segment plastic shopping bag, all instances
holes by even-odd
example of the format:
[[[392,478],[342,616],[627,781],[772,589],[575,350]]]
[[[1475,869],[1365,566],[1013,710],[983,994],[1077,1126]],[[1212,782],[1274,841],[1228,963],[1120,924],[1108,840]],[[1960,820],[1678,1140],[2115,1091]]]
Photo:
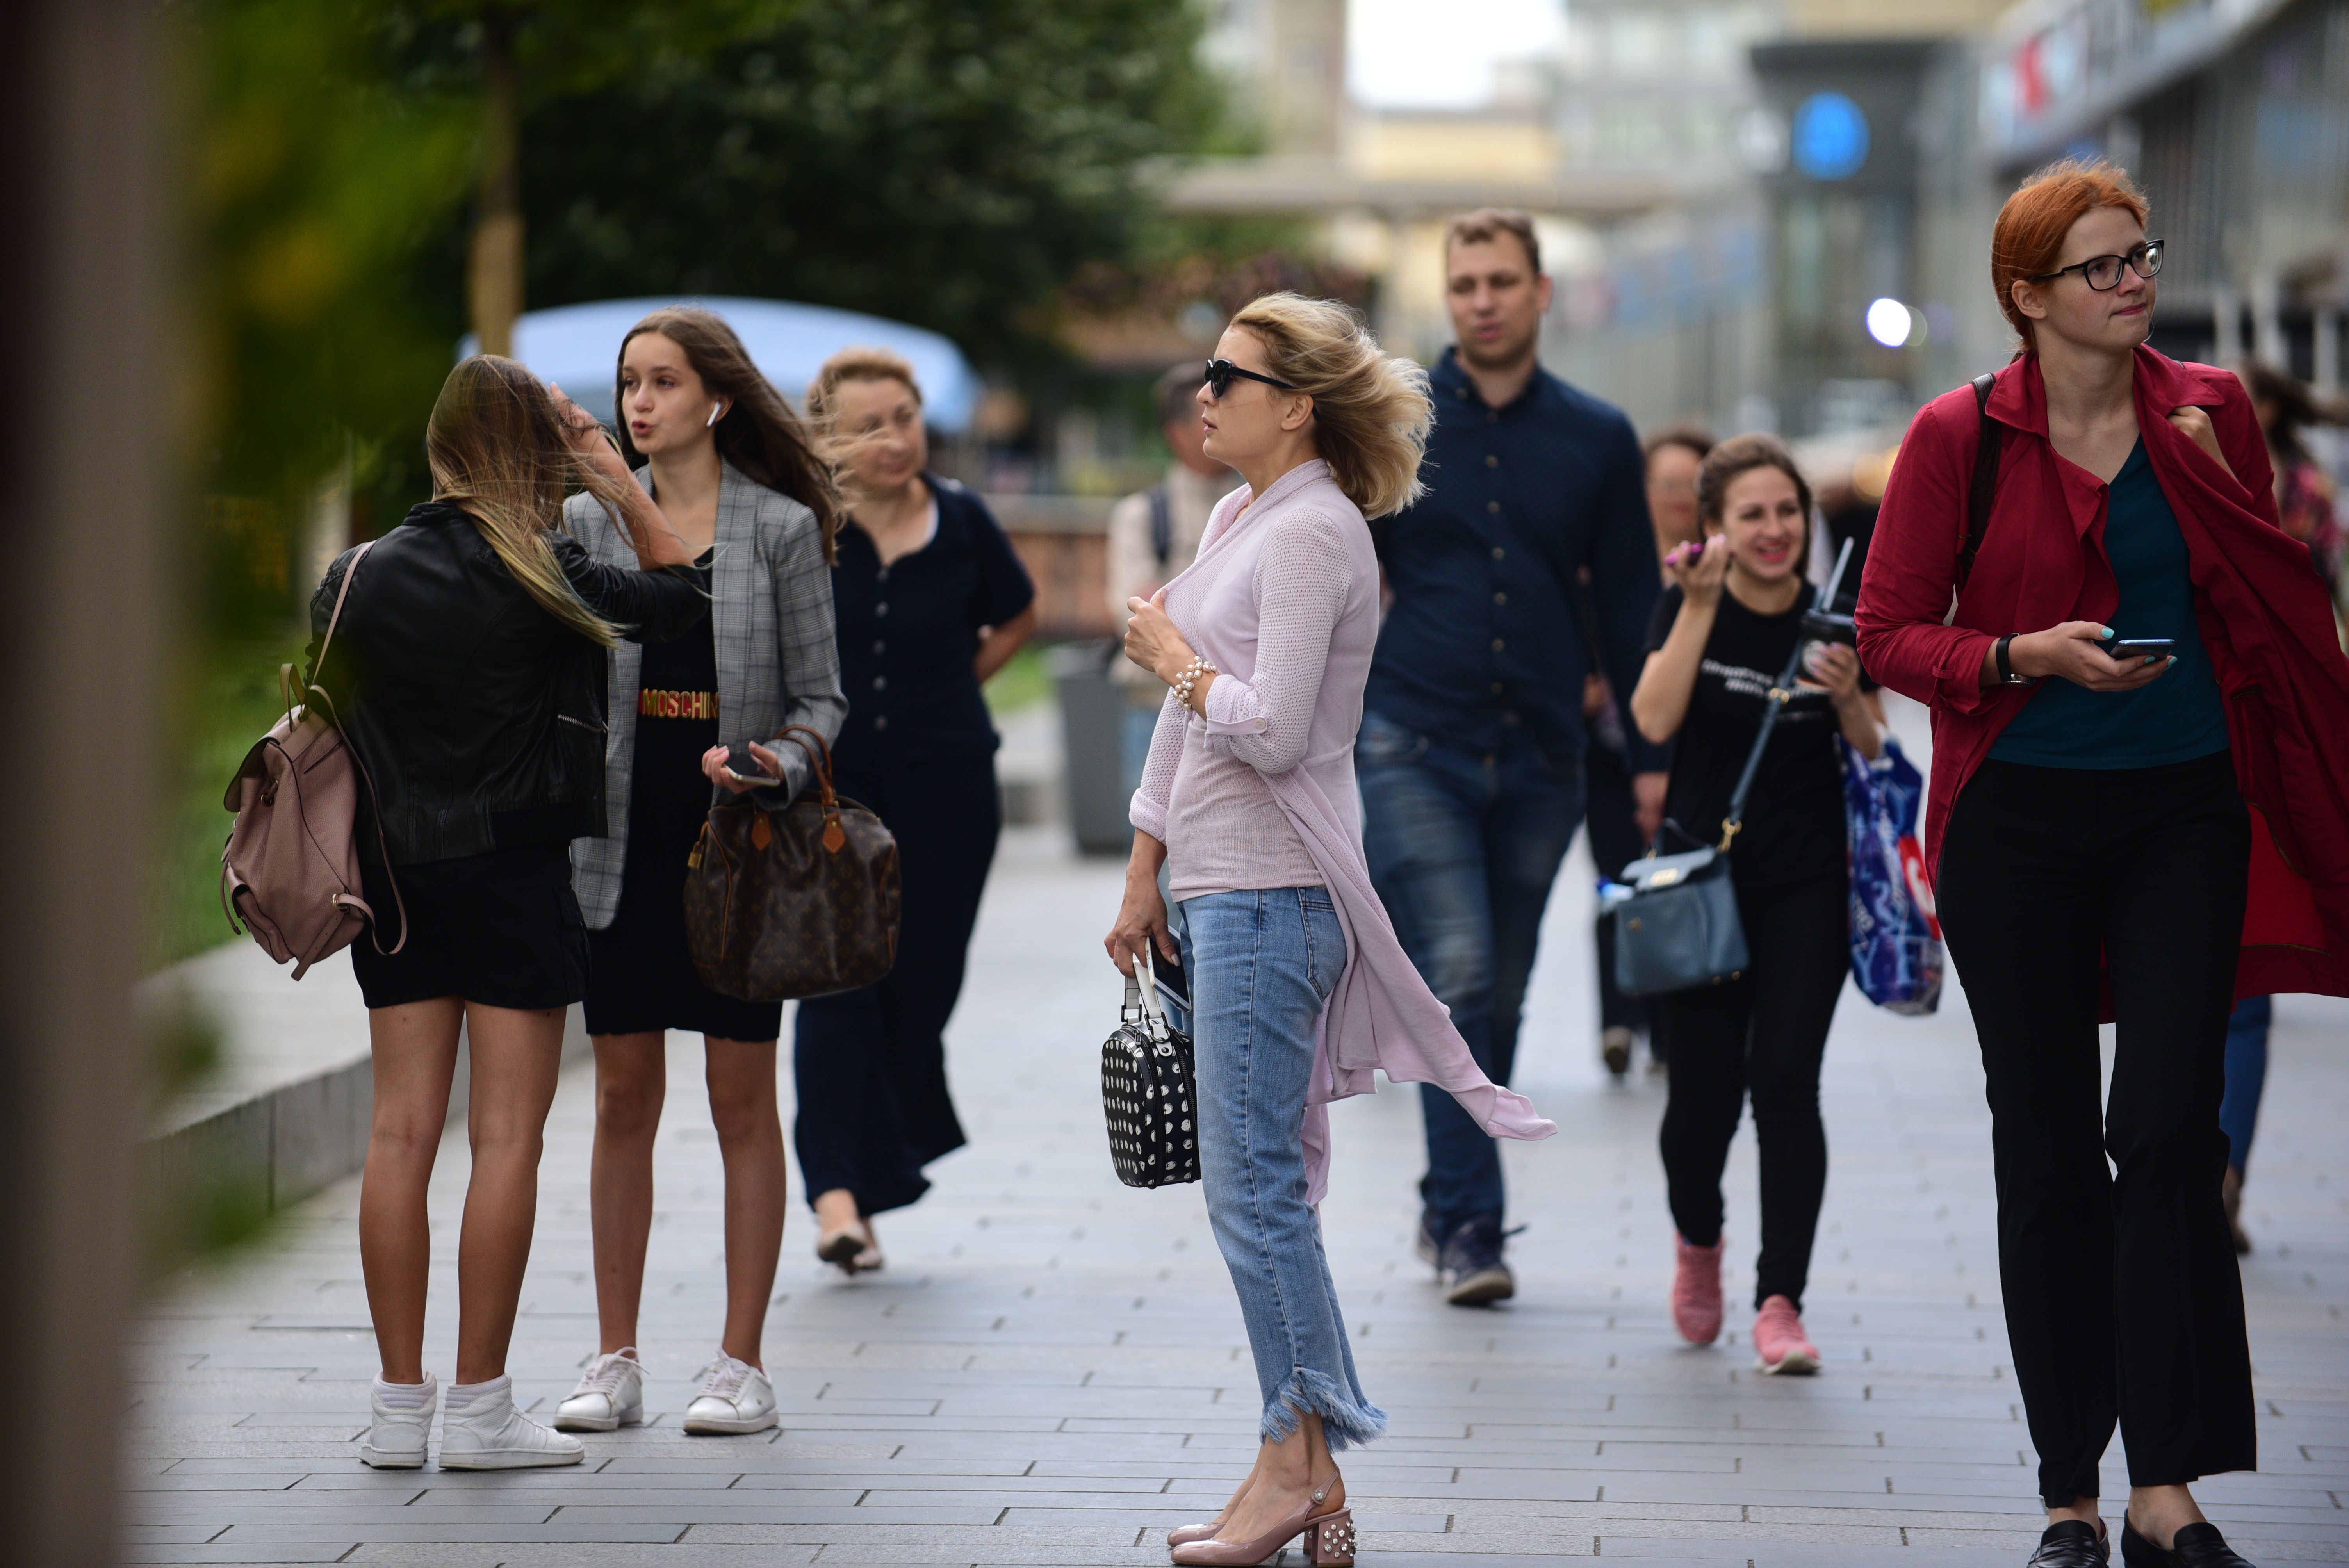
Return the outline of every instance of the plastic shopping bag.
[[[1878,758],[1871,763],[1841,739],[1848,851],[1851,965],[1855,982],[1871,1001],[1900,1015],[1928,1015],[1936,1010],[1943,981],[1944,954],[1932,892],[1918,830],[1925,781],[1889,735]]]

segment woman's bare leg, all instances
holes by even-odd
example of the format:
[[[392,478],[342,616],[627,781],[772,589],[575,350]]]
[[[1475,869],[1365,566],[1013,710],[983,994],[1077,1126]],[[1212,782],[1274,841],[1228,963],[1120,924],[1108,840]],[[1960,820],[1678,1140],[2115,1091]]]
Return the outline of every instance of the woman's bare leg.
[[[473,1385],[502,1375],[533,1233],[543,1130],[559,1072],[565,1009],[519,1010],[467,1003],[465,1011],[471,1065],[468,1128],[473,1160],[460,1243],[457,1383]]]
[[[365,1164],[358,1222],[363,1274],[385,1382],[411,1385],[423,1381],[421,1359],[430,1249],[427,1191],[447,1115],[462,1012],[461,1001],[452,996],[369,1010],[374,1092],[370,1139]]]
[[[596,1068],[597,1115],[591,1167],[591,1221],[600,1335],[599,1353],[609,1354],[636,1345],[654,1197],[654,1152],[666,1090],[665,1033],[647,1032],[594,1037]]]
[[[762,1369],[761,1348],[763,1326],[773,1287],[787,1208],[787,1170],[777,1097],[777,1042],[744,1042],[706,1037],[706,1074],[711,1110],[726,1172],[724,1205],[728,1307],[721,1347],[727,1355]]]

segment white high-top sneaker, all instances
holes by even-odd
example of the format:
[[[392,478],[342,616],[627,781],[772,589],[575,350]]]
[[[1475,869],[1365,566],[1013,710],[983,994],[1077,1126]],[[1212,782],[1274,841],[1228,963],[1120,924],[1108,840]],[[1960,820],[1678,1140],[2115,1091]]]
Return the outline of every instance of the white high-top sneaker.
[[[589,1362],[576,1388],[558,1405],[554,1424],[558,1430],[610,1431],[622,1425],[642,1423],[644,1371],[632,1348],[597,1356]]]
[[[775,1427],[779,1418],[771,1383],[763,1372],[722,1352],[704,1371],[703,1380],[683,1419],[683,1429],[689,1434],[747,1434]]]
[[[427,1394],[423,1405],[412,1409],[396,1408],[386,1404],[379,1388],[371,1389],[372,1426],[359,1451],[362,1462],[375,1468],[421,1468],[426,1461],[428,1439],[437,1406],[439,1391],[435,1377],[428,1371],[422,1383]]]
[[[502,1377],[464,1406],[451,1401],[444,1411],[440,1464],[443,1470],[484,1470],[579,1464],[584,1456],[584,1446],[578,1439],[553,1430],[524,1416],[514,1405],[510,1379]]]

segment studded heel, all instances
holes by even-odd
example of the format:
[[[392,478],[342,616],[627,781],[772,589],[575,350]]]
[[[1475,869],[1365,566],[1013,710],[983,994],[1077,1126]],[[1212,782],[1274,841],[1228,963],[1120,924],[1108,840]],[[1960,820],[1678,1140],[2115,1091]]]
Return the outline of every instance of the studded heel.
[[[1174,1563],[1209,1568],[1250,1568],[1271,1562],[1289,1542],[1302,1536],[1307,1563],[1330,1568],[1349,1568],[1354,1560],[1354,1532],[1350,1509],[1343,1507],[1319,1513],[1334,1484],[1318,1489],[1298,1511],[1257,1540],[1243,1542],[1195,1537],[1177,1542],[1170,1536],[1170,1558]]]

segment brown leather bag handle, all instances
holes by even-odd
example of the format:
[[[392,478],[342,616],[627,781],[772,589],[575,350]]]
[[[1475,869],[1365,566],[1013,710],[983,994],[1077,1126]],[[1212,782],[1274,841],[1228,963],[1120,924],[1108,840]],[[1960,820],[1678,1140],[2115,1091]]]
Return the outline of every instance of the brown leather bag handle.
[[[812,773],[820,787],[822,805],[830,812],[836,801],[829,746],[820,732],[802,725],[789,725],[772,738],[777,741],[790,739],[808,756]]]

